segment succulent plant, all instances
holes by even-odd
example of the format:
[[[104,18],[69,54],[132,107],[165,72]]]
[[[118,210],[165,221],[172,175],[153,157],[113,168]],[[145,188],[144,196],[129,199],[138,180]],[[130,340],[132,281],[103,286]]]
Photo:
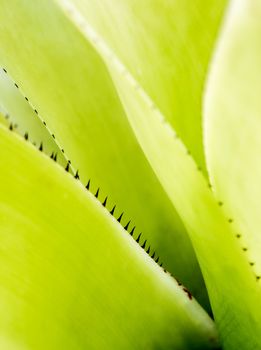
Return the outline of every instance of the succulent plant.
[[[210,1],[196,0],[100,0],[1,0],[0,17],[0,166],[0,348],[9,350],[74,349],[207,349],[244,350],[261,349],[261,271],[260,200],[261,104],[259,94],[261,87],[260,63],[261,59],[261,3],[257,0]]]

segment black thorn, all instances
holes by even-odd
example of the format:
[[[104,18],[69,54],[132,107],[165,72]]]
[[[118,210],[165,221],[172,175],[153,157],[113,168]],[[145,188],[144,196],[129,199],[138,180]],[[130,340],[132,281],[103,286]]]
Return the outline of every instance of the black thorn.
[[[3,70],[6,74],[7,72],[7,71],[4,67]]]
[[[38,112],[35,108],[34,111],[37,115],[38,113]]]
[[[109,197],[106,196],[103,203],[101,204],[105,207],[106,207],[107,199]]]
[[[128,230],[128,228],[131,221],[129,221],[125,226],[124,228],[127,232]]]
[[[159,257],[154,261],[157,263],[158,263],[159,259]]]
[[[14,83],[15,87],[18,88],[19,88],[17,84],[18,83]]]
[[[137,243],[139,243],[140,239],[142,233],[140,233],[136,240]]]
[[[122,217],[124,213],[122,212],[118,219],[117,220],[120,224]]]
[[[56,163],[57,160],[57,153],[55,153],[53,159]]]
[[[110,212],[111,215],[113,215],[116,207],[116,205],[114,205],[114,206]]]
[[[131,231],[130,234],[132,237],[134,232],[134,231],[136,227],[134,226]]]
[[[69,165],[70,167],[69,161],[66,166],[65,171],[67,171],[68,173],[69,169]]]
[[[145,249],[147,241],[148,240],[145,240],[142,246],[140,247],[144,249]]]
[[[146,252],[147,252],[148,255],[150,252],[150,246],[149,246]]]
[[[155,255],[155,250],[151,257],[153,260],[155,256]]]
[[[77,169],[75,176],[74,174],[74,177],[75,179],[79,179],[80,177],[79,178],[79,173]],[[68,163],[69,164],[70,164],[69,160]]]
[[[90,186],[90,180],[89,178],[87,185],[86,184],[86,189],[89,190]]]
[[[25,95],[25,99],[28,103],[28,99]]]
[[[43,151],[43,144],[42,141],[39,147],[39,151]]]
[[[28,140],[28,133],[26,131],[24,135],[25,140]]]
[[[99,192],[99,188],[98,188],[95,194],[95,197],[98,198]]]
[[[54,153],[53,151],[50,157],[52,160],[54,157]]]
[[[43,122],[43,123],[46,127],[46,122],[44,121]]]
[[[64,149],[61,149],[62,153],[64,153]]]
[[[53,134],[52,135],[52,136],[55,140],[55,135]]]
[[[158,266],[162,267],[163,263],[162,263]]]
[[[10,122],[9,129],[10,130],[12,131],[13,129],[13,124],[11,123]]]

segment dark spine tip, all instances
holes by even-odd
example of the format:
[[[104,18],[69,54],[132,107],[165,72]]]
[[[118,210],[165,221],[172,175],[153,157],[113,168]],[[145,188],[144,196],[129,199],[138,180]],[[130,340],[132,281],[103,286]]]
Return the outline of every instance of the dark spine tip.
[[[89,190],[90,188],[90,180],[89,178],[87,185],[86,184],[86,189]]]
[[[18,89],[19,88],[17,84],[18,83],[14,83],[15,87]]]
[[[147,241],[148,240],[145,240],[142,246],[140,247],[144,249],[145,249]]]
[[[162,263],[158,266],[162,267],[163,263]]]
[[[25,99],[28,103],[28,99],[25,95]]]
[[[35,108],[34,111],[37,115],[38,113],[38,112]]]
[[[54,154],[53,151],[50,157],[52,160],[54,158]]]
[[[7,71],[4,67],[3,70],[6,74],[7,72]]]
[[[116,205],[114,205],[114,206],[110,212],[111,215],[113,215],[116,207]]]
[[[156,257],[158,258],[154,261],[157,263],[159,262],[159,257]]]
[[[41,142],[39,147],[39,151],[43,151],[43,143]]]
[[[98,198],[99,194],[99,188],[98,188],[95,194],[95,197]]]
[[[105,207],[106,207],[107,199],[109,197],[106,196],[103,203],[101,204]]]
[[[13,129],[13,125],[14,124],[10,123],[9,128],[10,131],[14,130]]]
[[[153,260],[155,256],[155,251],[154,251],[151,257]]]
[[[53,134],[52,135],[52,136],[55,140],[55,135]]]
[[[150,252],[150,246],[149,246],[146,252],[147,252],[148,255]]]
[[[127,232],[128,230],[128,228],[131,221],[129,221],[125,226],[124,228]]]
[[[134,226],[131,231],[130,234],[132,237],[134,232],[136,227]]]
[[[188,289],[184,287],[183,290],[187,295],[190,300],[192,300],[192,295]]]
[[[43,125],[47,126],[46,125],[46,122],[44,121],[43,120]]]
[[[136,241],[138,244],[140,240],[140,238],[142,233],[140,233],[137,238]]]
[[[119,217],[118,217],[117,221],[120,223],[123,215],[123,211]]]
[[[75,179],[79,179],[80,177],[79,178],[79,173],[77,169],[75,176],[74,174],[74,177]],[[69,164],[70,164],[69,160],[68,163]]]
[[[55,153],[53,159],[56,163],[57,160],[57,153]]]
[[[68,162],[66,166],[65,171],[69,172],[70,163]]]
[[[24,135],[24,138],[27,142],[28,138],[28,134],[27,131]]]

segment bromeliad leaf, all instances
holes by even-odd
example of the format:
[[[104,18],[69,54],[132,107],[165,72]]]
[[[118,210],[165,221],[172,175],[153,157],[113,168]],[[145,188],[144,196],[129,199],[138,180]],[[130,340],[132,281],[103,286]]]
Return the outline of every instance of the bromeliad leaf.
[[[190,299],[181,286],[150,258],[121,226],[83,185],[67,173],[56,163],[15,134],[0,127],[0,153],[2,170],[0,174],[0,191],[1,195],[0,216],[0,277],[1,283],[0,296],[1,314],[0,345],[2,349],[140,349],[148,348],[169,349],[208,349],[216,346],[216,335],[213,323],[196,301]]]
[[[166,196],[143,154],[130,128],[123,109],[104,64],[92,47],[74,27],[54,1],[42,1],[12,0],[2,2],[0,14],[0,61],[33,107],[64,150],[75,170],[79,169],[80,179],[85,186],[91,178],[91,189],[96,192],[99,186],[99,195],[103,199],[108,195],[108,205],[112,207],[116,203],[115,215],[119,215],[124,211],[122,220],[125,225],[130,219],[145,236],[160,256],[164,266],[187,286],[203,305],[208,305],[207,295],[195,255],[183,224]],[[21,116],[24,120],[23,127],[28,129],[30,136],[33,131],[27,124],[27,118]],[[16,30],[19,26],[19,37]]]
[[[162,113],[143,88],[135,79],[110,49],[106,42],[94,30],[72,1],[61,0],[59,3],[76,26],[93,45],[103,58],[110,72],[127,113],[130,122],[143,149],[166,191],[186,225],[199,259],[207,285],[214,313],[226,349],[242,349],[257,348],[261,346],[259,334],[261,330],[260,317],[260,287],[257,283],[255,274],[237,239],[237,233],[231,224],[232,220],[223,213],[219,207],[223,203],[218,203],[198,168],[182,142],[167,122]]]

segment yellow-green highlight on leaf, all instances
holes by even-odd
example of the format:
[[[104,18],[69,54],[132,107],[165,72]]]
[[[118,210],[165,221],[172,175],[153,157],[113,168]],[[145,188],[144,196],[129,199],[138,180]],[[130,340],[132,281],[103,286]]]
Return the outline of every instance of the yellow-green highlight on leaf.
[[[22,135],[28,135],[28,140],[35,143],[39,148],[42,143],[43,151],[47,154],[52,155],[50,154],[56,155],[57,160],[61,165],[66,166],[67,161],[60,149],[44,124],[45,123],[38,115],[38,111],[33,109],[27,96],[23,95],[17,83],[13,82],[8,75],[8,73],[4,67],[0,67],[0,104],[4,109],[8,118],[9,125]]]
[[[61,0],[60,4],[70,19],[82,33],[86,39],[90,41],[103,58],[107,65],[127,113],[130,122],[143,149],[155,172],[184,222],[189,233],[200,263],[207,286],[214,314],[220,333],[224,348],[228,350],[241,350],[257,349],[261,347],[260,335],[261,331],[260,319],[261,315],[261,291],[254,272],[241,248],[230,220],[223,213],[204,177],[182,142],[145,92],[104,42],[97,34],[77,9],[69,1]]]
[[[0,344],[6,349],[94,349],[200,349],[209,349],[217,346],[216,335],[213,322],[195,300],[190,300],[187,295],[174,279],[163,271],[140,247],[133,239],[82,184],[19,136],[0,126],[0,158],[2,169],[0,176],[0,242]]]
[[[210,176],[216,196],[224,202],[224,211],[233,219],[235,228],[240,236],[240,243],[245,252],[247,258],[253,265],[257,278],[261,279],[261,254],[260,213],[261,189],[260,183],[261,175],[261,137],[260,133],[261,125],[261,101],[260,97],[261,85],[260,63],[261,59],[261,5],[259,0],[247,1],[241,0],[232,2],[218,45],[214,58],[205,96],[205,141],[207,161]]]
[[[209,61],[224,10],[228,1],[224,0],[211,1],[199,0],[154,0],[150,1],[134,0],[104,0],[100,1],[94,0],[73,0],[90,25],[100,34],[160,109],[168,120],[173,126],[195,158],[199,165],[204,169],[205,163],[202,142],[201,118],[202,92]]]
[[[79,169],[80,179],[84,185],[91,179],[91,190],[95,191],[100,188],[99,197],[103,199],[108,196],[108,206],[112,208],[116,204],[116,216],[124,212],[122,221],[125,225],[130,219],[132,225],[136,225],[136,235],[141,231],[158,255],[166,268],[185,284],[202,304],[208,307],[207,294],[195,255],[185,229],[179,217],[173,208],[146,159],[131,129],[110,77],[101,59],[73,25],[54,1],[29,0],[11,0],[1,2],[0,21],[0,62],[38,113],[67,155],[75,169]]]

